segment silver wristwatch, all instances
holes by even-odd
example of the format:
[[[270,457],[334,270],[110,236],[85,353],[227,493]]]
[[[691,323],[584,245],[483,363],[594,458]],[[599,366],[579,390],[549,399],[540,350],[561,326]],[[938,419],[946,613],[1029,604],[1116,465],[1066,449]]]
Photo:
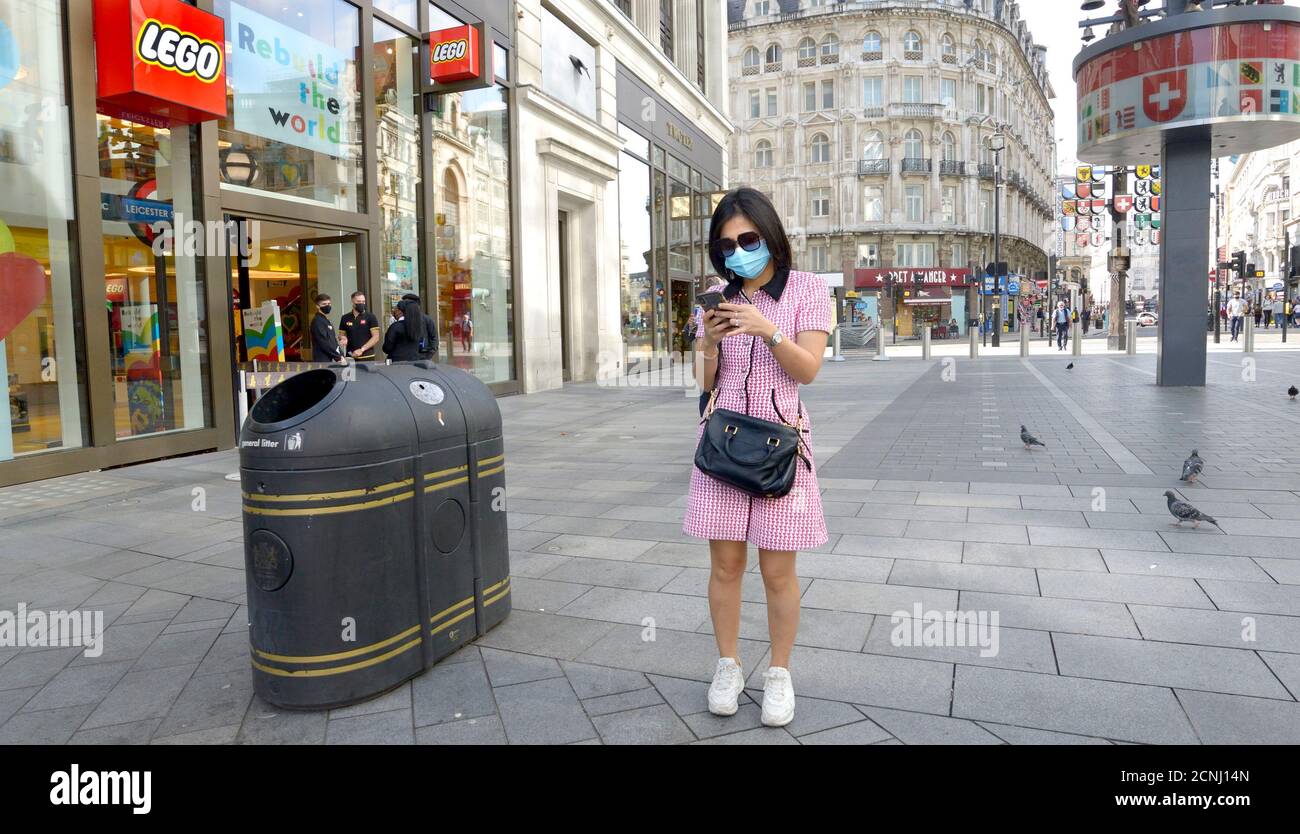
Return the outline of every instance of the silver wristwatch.
[[[769,348],[774,348],[782,342],[784,341],[784,337],[781,331],[778,329],[774,331],[772,337],[767,342]]]

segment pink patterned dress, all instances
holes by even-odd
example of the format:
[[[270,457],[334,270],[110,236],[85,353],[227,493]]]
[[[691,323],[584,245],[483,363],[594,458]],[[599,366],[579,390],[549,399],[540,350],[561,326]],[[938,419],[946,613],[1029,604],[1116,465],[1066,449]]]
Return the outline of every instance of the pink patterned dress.
[[[782,498],[753,497],[706,475],[693,466],[683,530],[689,536],[715,540],[746,541],[763,550],[792,551],[817,547],[828,540],[816,471],[799,460],[794,488]],[[722,339],[715,406],[746,413],[746,387],[748,391],[748,414],[771,421],[781,421],[772,404],[773,389],[778,409],[787,422],[794,423],[801,412],[803,416],[804,453],[812,463],[811,422],[807,409],[799,402],[797,382],[782,368],[763,338],[741,335]],[[800,332],[811,330],[831,332],[831,309],[828,285],[814,273],[790,271],[783,285],[775,278],[747,298],[742,291],[727,301],[734,303],[753,303],[790,340],[795,340]],[[696,313],[697,333],[703,330],[703,313]],[[704,430],[702,423],[697,431],[697,443]],[[726,285],[711,288],[719,291]]]

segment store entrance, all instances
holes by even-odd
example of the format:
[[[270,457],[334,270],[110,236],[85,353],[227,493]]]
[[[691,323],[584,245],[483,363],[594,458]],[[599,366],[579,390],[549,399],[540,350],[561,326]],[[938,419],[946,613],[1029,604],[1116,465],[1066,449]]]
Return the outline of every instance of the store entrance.
[[[231,276],[234,364],[237,369],[252,370],[255,363],[311,361],[310,323],[316,312],[316,300],[323,293],[332,299],[331,322],[337,327],[339,318],[350,310],[353,291],[367,292],[363,235],[240,217],[228,217],[238,228],[240,238],[249,241],[247,259],[234,252],[230,258]],[[389,310],[372,310],[383,322]]]

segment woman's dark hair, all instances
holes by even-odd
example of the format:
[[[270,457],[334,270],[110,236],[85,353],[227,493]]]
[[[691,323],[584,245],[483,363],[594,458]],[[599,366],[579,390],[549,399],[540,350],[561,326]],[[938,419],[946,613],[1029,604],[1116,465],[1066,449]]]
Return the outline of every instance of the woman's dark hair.
[[[399,302],[398,307],[402,310],[404,318],[402,322],[406,336],[412,341],[418,342],[424,337],[424,325],[422,309],[418,301],[406,299]]]
[[[729,281],[732,277],[725,264],[725,258],[717,250],[716,244],[720,237],[720,231],[729,220],[738,215],[742,215],[750,221],[766,243],[776,269],[773,279],[779,279],[791,270],[791,248],[784,228],[776,209],[766,195],[751,187],[738,187],[724,195],[712,217],[708,245],[711,264],[720,277]]]

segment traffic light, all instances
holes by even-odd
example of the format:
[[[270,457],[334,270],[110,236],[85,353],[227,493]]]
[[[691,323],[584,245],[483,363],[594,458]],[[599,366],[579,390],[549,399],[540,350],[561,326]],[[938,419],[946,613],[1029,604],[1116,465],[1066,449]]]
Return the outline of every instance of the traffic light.
[[[1245,272],[1242,276],[1242,279],[1258,277],[1257,272],[1256,265],[1252,263],[1247,263]]]
[[[1008,275],[1008,266],[1007,262],[996,262],[998,263],[989,262],[986,268],[986,275],[1003,276]]]
[[[1245,280],[1247,268],[1246,259],[1246,254],[1243,250],[1232,253],[1233,260],[1233,264],[1232,268],[1235,273],[1238,280]]]

